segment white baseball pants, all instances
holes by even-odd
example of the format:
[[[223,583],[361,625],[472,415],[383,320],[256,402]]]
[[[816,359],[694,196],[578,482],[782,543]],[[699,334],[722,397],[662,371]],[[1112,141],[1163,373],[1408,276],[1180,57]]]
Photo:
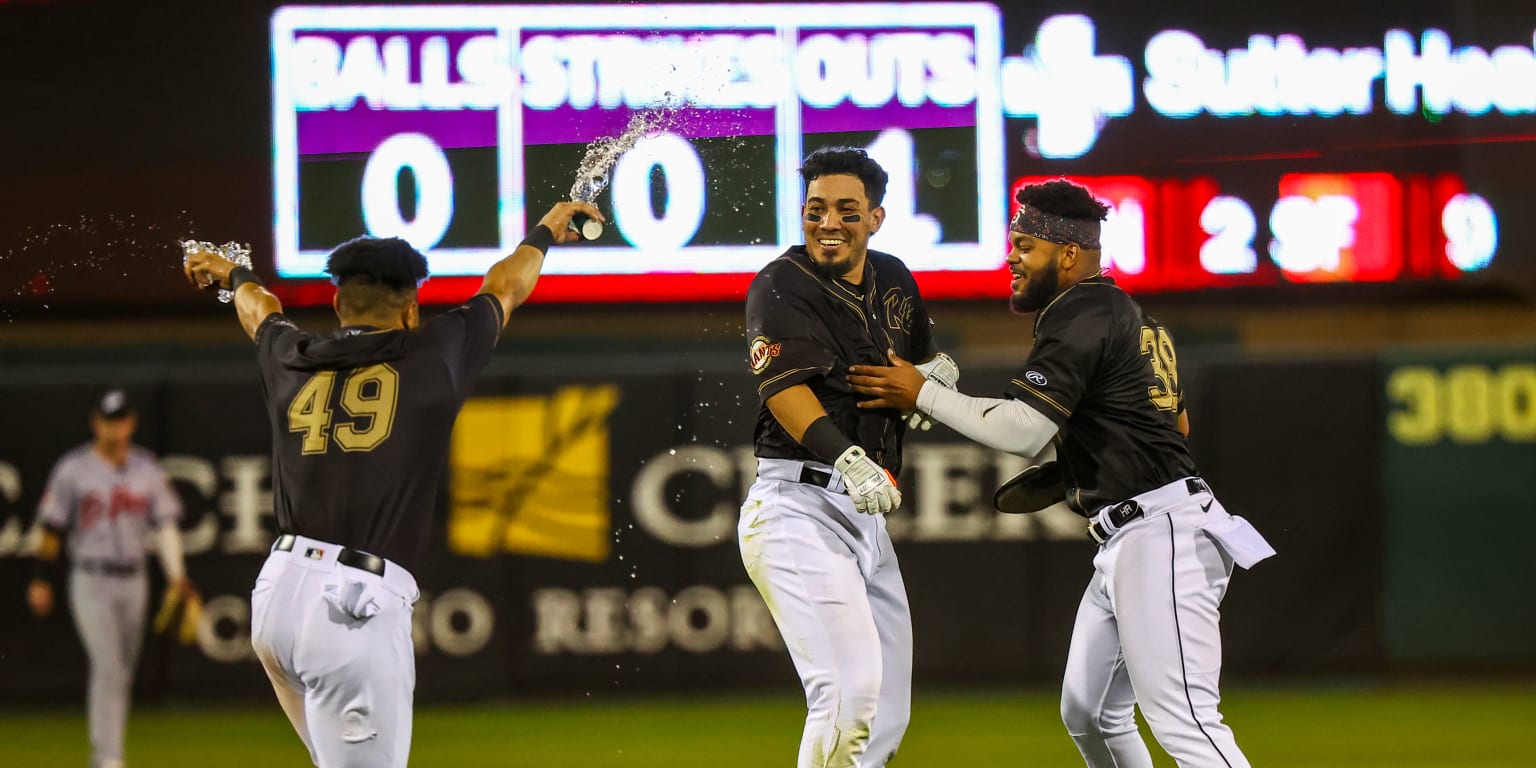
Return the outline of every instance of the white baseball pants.
[[[841,489],[841,478],[829,468],[819,467],[833,476],[832,490],[798,481],[801,462],[765,459],[759,461],[759,476],[743,504],[738,533],[744,566],[765,600],[786,643],[805,690],[808,710],[798,757],[798,768],[880,768],[896,753],[910,718],[912,649],[912,626],[904,584],[883,516],[858,513]]]
[[[1061,709],[1064,722],[1089,768],[1152,768],[1151,756],[1137,731],[1133,710],[1138,704],[1156,740],[1184,768],[1248,768],[1249,764],[1218,709],[1222,651],[1219,624],[1220,608],[1235,562],[1204,527],[1234,521],[1207,490],[1191,494],[1183,479],[1137,497],[1147,514],[1128,523],[1104,543],[1094,559],[1095,572],[1079,606],[1065,673]]]
[[[270,679],[279,702],[319,768],[391,768],[408,764],[415,676],[412,637],[412,605],[419,596],[413,576],[393,562],[387,562],[383,577],[335,562],[342,546],[297,536],[291,551],[272,551],[257,579],[252,594],[252,644]]]

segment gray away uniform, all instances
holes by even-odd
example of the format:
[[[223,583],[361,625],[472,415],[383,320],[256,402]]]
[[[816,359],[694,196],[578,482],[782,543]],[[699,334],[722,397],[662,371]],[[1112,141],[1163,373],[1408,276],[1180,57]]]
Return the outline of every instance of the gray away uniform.
[[[177,523],[182,509],[167,477],[148,450],[134,446],[122,468],[112,466],[87,444],[66,453],[53,468],[38,512],[38,523],[65,538],[70,558],[69,597],[74,620],[91,665],[87,701],[93,765],[122,760],[125,723],[129,707],[132,681],[143,633],[147,605],[146,546],[151,528]]]

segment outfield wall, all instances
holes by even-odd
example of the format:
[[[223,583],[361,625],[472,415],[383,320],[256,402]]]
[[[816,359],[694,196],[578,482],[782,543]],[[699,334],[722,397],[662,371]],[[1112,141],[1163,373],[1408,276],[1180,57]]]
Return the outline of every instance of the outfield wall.
[[[545,358],[498,356],[458,420],[417,607],[418,693],[423,700],[571,689],[687,690],[785,684],[794,674],[770,618],[743,571],[733,535],[737,505],[751,479],[750,430],[756,407],[751,378],[732,361]],[[1402,663],[1526,665],[1536,659],[1536,605],[1525,595],[1536,565],[1518,554],[1518,526],[1533,508],[1522,485],[1536,463],[1536,351],[1406,351],[1378,359],[1245,359],[1194,347],[1180,357],[1198,462],[1227,508],[1254,521],[1281,555],[1234,579],[1224,614],[1226,670],[1235,677],[1382,672]],[[21,598],[30,563],[18,556],[52,460],[85,437],[84,414],[102,380],[127,379],[144,404],[139,440],[159,453],[183,500],[187,564],[209,607],[195,648],[156,638],[148,642],[140,673],[140,692],[172,696],[269,696],[247,638],[248,588],[273,538],[268,430],[253,363],[105,368],[84,364],[9,367],[0,388],[0,500],[0,588],[15,598],[0,601],[0,704],[79,697],[85,664],[66,609],[41,622],[25,613]],[[1090,573],[1093,549],[1080,520],[1062,507],[1024,518],[992,513],[990,491],[1020,464],[941,429],[912,435],[901,480],[907,504],[890,518],[914,612],[918,684],[1037,683],[1059,677],[1077,601]],[[999,391],[1010,370],[967,367],[961,383],[972,394]]]

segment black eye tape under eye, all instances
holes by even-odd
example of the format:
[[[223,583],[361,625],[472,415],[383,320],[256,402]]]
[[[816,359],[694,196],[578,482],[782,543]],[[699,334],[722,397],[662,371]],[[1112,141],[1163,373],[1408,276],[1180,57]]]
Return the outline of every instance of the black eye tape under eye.
[[[825,219],[821,214],[809,212],[806,212],[804,216],[807,221],[814,222],[821,222]]]
[[[856,223],[862,221],[862,216],[859,214],[848,214],[842,216],[842,221],[845,223]]]

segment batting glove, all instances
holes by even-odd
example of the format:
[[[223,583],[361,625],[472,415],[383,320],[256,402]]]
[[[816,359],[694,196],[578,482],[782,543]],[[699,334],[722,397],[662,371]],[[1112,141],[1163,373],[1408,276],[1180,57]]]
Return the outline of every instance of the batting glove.
[[[842,474],[846,488],[856,510],[866,514],[884,514],[898,509],[901,502],[901,494],[889,472],[868,456],[860,446],[851,446],[834,463],[835,468]]]
[[[942,352],[936,354],[932,360],[915,366],[927,379],[953,391],[957,384],[959,376],[958,366],[952,358]],[[934,422],[929,416],[918,411],[913,411],[905,416],[908,427],[912,429],[930,430]]]

